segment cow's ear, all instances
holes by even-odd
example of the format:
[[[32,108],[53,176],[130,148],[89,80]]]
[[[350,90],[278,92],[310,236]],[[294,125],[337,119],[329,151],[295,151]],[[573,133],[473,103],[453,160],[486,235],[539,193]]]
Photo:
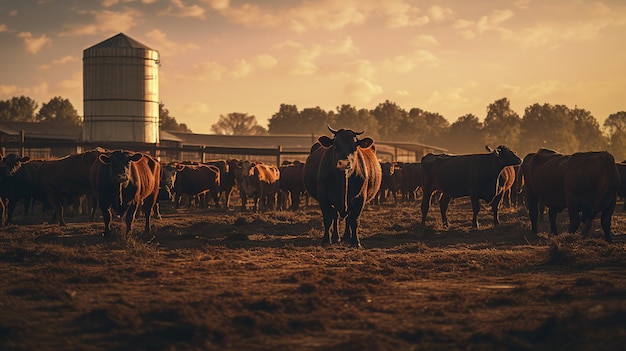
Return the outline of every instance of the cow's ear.
[[[140,153],[136,153],[130,156],[130,160],[133,162],[137,162],[142,159],[143,155],[143,154]]]
[[[103,164],[109,164],[111,162],[111,158],[106,154],[101,154],[98,156],[98,160]]]
[[[358,146],[362,148],[367,148],[371,147],[374,143],[373,139],[372,139],[368,137],[358,140]]]
[[[323,146],[325,147],[329,147],[333,145],[333,139],[332,139],[327,136],[320,136],[318,139],[319,143]]]
[[[21,158],[20,157],[19,162],[25,163],[23,162],[26,162],[30,160],[30,157],[29,156],[25,156]]]

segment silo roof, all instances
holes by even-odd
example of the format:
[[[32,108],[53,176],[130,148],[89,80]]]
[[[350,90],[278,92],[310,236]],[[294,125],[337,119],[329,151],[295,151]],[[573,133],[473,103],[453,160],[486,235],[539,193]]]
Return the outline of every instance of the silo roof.
[[[122,33],[120,33],[112,37],[85,50],[95,49],[110,48],[131,48],[148,50],[152,50],[152,49],[136,40],[129,37]]]

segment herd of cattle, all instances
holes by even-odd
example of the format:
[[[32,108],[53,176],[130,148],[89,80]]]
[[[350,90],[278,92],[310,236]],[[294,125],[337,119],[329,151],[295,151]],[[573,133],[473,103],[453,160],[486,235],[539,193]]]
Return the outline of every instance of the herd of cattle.
[[[189,162],[161,163],[151,155],[124,150],[109,150],[98,148],[79,154],[51,160],[36,160],[12,154],[0,158],[0,225],[13,223],[13,214],[17,203],[22,200],[27,213],[34,199],[46,205],[53,211],[52,221],[65,226],[64,209],[80,200],[86,203],[93,221],[99,207],[104,223],[104,237],[111,236],[111,217],[116,213],[125,219],[127,234],[140,208],[145,218],[144,232],[150,232],[152,216],[160,217],[159,202],[172,201],[178,206],[185,202],[199,206],[230,207],[231,192],[237,189],[241,199],[241,209],[246,210],[250,198],[253,210],[298,209],[302,198],[317,200],[323,216],[324,244],[344,242],[360,248],[358,233],[359,218],[367,202],[416,202],[418,189],[422,189],[421,222],[426,225],[429,208],[433,200],[438,200],[443,226],[448,227],[447,208],[453,198],[470,197],[473,212],[472,227],[479,228],[477,217],[483,201],[491,207],[494,225],[499,224],[498,212],[502,202],[517,204],[524,202],[527,207],[533,234],[538,232],[538,218],[547,207],[552,234],[558,234],[555,217],[566,208],[569,216],[569,232],[573,233],[583,224],[582,234],[588,236],[594,218],[599,214],[606,241],[612,241],[611,222],[617,199],[626,195],[626,163],[616,163],[612,155],[606,152],[581,152],[566,156],[545,148],[521,158],[512,150],[502,145],[485,153],[460,155],[428,154],[416,163],[381,162],[377,159],[374,142],[371,138],[358,138],[361,133],[346,129],[335,130],[329,127],[334,137],[321,136],[313,146],[305,162],[285,162],[280,167],[246,160],[220,160],[205,162]],[[339,218],[345,219],[344,235],[339,239]]]

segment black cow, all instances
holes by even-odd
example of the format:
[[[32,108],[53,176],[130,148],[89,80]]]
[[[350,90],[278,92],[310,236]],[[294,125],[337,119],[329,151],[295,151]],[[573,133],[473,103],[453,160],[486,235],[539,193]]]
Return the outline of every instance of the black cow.
[[[592,221],[598,213],[601,213],[601,225],[607,241],[612,242],[611,227],[611,222],[620,185],[620,176],[616,167],[614,158],[609,152],[581,152],[570,155],[564,155],[552,150],[542,148],[535,153],[528,154],[525,158],[521,168],[525,180],[524,189],[533,234],[538,232],[537,226],[539,210],[539,202],[547,206],[552,234],[558,234],[556,223],[557,214],[567,208],[570,222],[568,230],[572,234],[580,227],[581,219],[584,224],[582,233],[585,237],[589,235]]]
[[[422,226],[426,223],[431,197],[434,191],[439,191],[443,194],[440,199],[440,209],[444,228],[448,228],[447,211],[449,202],[454,198],[470,196],[473,210],[472,228],[479,228],[477,217],[480,209],[479,199],[491,204],[495,224],[499,224],[498,211],[500,201],[502,196],[502,192],[498,193],[498,180],[500,173],[504,167],[521,164],[521,160],[516,153],[504,145],[500,145],[495,150],[487,149],[491,153],[481,154],[451,155],[445,154],[436,155],[431,153],[424,156],[421,161],[423,176],[423,196],[421,204]]]
[[[311,151],[305,163],[304,172],[304,181],[307,192],[318,201],[323,215],[324,229],[323,244],[338,243],[338,217],[346,218],[345,229],[342,240],[356,247],[360,247],[360,241],[358,235],[358,228],[359,218],[366,203],[374,198],[380,187],[382,176],[380,165],[377,159],[373,140],[369,138],[357,139],[362,132],[357,132],[347,129],[334,130],[328,126],[334,137],[322,136],[318,138],[318,142],[312,146]],[[333,232],[330,236],[331,225]]]

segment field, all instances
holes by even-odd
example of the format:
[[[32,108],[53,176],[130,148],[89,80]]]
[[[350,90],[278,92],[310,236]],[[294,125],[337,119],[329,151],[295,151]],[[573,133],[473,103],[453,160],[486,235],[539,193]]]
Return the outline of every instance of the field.
[[[500,226],[493,228],[489,211],[481,210],[480,230],[470,230],[471,212],[467,199],[457,199],[450,205],[450,229],[442,229],[437,208],[430,208],[428,227],[421,226],[418,205],[368,205],[361,219],[362,250],[341,246],[321,246],[322,228],[320,211],[313,205],[296,212],[259,213],[205,209],[176,209],[163,205],[163,219],[155,221],[151,236],[140,235],[144,220],[136,220],[133,237],[104,241],[101,221],[90,223],[85,216],[68,217],[67,227],[46,224],[41,216],[16,216],[17,224],[0,229],[0,350],[409,350],[492,349],[503,350],[623,350],[626,339],[626,213],[619,208],[613,218],[614,244],[605,243],[596,218],[590,239],[564,233],[555,238],[548,235],[548,222],[541,222],[539,235],[530,235],[530,226],[524,210],[502,209]],[[559,215],[561,231],[566,231],[566,214]],[[122,232],[122,223],[117,219],[113,230]]]

